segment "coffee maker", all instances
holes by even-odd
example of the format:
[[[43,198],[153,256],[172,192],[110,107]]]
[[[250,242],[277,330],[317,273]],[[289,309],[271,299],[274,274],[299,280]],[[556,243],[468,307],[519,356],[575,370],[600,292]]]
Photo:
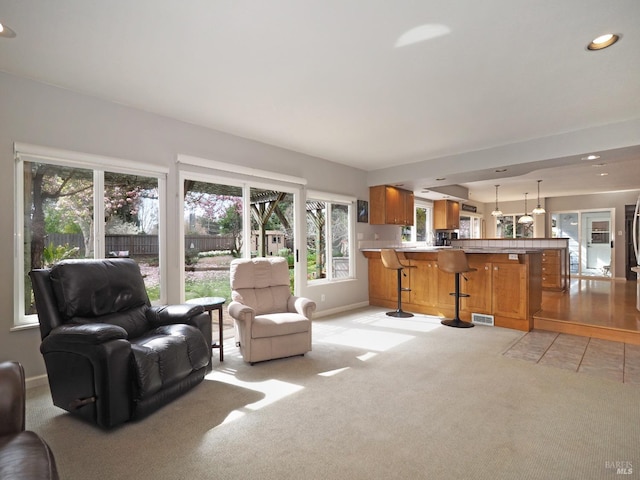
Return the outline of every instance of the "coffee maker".
[[[457,233],[453,231],[447,230],[436,230],[435,241],[435,246],[451,246],[451,240],[457,239]]]

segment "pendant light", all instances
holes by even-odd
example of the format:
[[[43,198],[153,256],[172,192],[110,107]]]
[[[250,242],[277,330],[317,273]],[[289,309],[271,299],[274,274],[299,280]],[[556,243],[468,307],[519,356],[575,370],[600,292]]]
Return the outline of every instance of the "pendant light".
[[[527,198],[528,192],[524,194],[525,196],[525,215],[519,218],[517,223],[522,224],[528,224],[533,223],[534,220],[532,216],[530,216],[527,212]]]
[[[501,185],[495,185],[496,191],[496,202],[494,211],[491,212],[491,215],[495,217],[497,217],[502,216],[503,212],[499,209],[498,204],[498,187]]]
[[[537,180],[538,184],[537,186],[538,190],[537,203],[537,207],[532,210],[533,215],[538,215],[546,213],[546,211],[540,204],[540,182],[543,180]]]

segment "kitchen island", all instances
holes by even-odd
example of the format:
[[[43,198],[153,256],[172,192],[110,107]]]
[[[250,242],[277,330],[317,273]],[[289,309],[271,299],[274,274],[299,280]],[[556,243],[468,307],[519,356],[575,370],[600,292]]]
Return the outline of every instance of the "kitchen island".
[[[461,291],[470,295],[461,299],[460,318],[485,323],[492,318],[495,326],[527,331],[533,329],[533,315],[541,309],[542,291],[542,249],[517,248],[463,247],[467,255],[469,266],[478,270],[464,274],[467,281],[461,279]],[[403,276],[403,287],[410,288],[410,292],[402,292],[403,309],[409,312],[428,314],[451,318],[454,313],[454,274],[444,272],[438,269],[437,259],[438,247],[418,248],[398,248],[415,268],[404,269],[407,276]],[[397,275],[395,271],[387,269],[382,264],[379,247],[360,250],[368,258],[369,274],[369,304],[394,309],[397,304]]]

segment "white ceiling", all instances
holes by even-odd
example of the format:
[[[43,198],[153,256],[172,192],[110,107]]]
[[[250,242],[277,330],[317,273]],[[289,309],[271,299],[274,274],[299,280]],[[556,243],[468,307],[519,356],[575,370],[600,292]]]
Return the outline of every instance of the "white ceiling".
[[[404,183],[418,193],[433,186],[455,183],[468,187],[473,200],[493,202],[496,183],[501,184],[501,199],[522,198],[525,191],[532,195],[540,178],[543,197],[640,188],[640,135],[634,128],[600,153],[604,167],[595,168],[579,158],[592,150],[576,146],[576,138],[597,138],[608,125],[634,126],[640,118],[640,3],[636,0],[461,0],[448,2],[435,0],[55,0],[0,0],[0,20],[18,33],[14,39],[0,38],[0,70],[138,108],[381,174],[399,166],[416,165],[415,171],[446,172],[446,181],[429,174],[390,175],[388,182]],[[605,51],[587,52],[586,43],[606,31],[623,34],[620,42]],[[414,29],[428,38],[399,47],[399,40]],[[506,146],[513,147],[513,158],[487,159],[487,154]],[[445,166],[463,157],[473,165],[451,172]],[[573,141],[570,149],[558,135],[565,135]],[[507,171],[496,175],[495,168],[507,166]],[[606,178],[595,174],[607,170]]]

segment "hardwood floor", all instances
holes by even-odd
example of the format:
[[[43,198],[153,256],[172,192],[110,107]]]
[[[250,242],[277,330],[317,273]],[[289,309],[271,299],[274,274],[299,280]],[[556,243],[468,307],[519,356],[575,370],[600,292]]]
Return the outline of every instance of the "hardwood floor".
[[[640,345],[640,312],[636,307],[636,297],[637,281],[596,280],[587,278],[571,279],[569,292],[543,292],[542,308],[534,317],[534,329],[564,333]]]

